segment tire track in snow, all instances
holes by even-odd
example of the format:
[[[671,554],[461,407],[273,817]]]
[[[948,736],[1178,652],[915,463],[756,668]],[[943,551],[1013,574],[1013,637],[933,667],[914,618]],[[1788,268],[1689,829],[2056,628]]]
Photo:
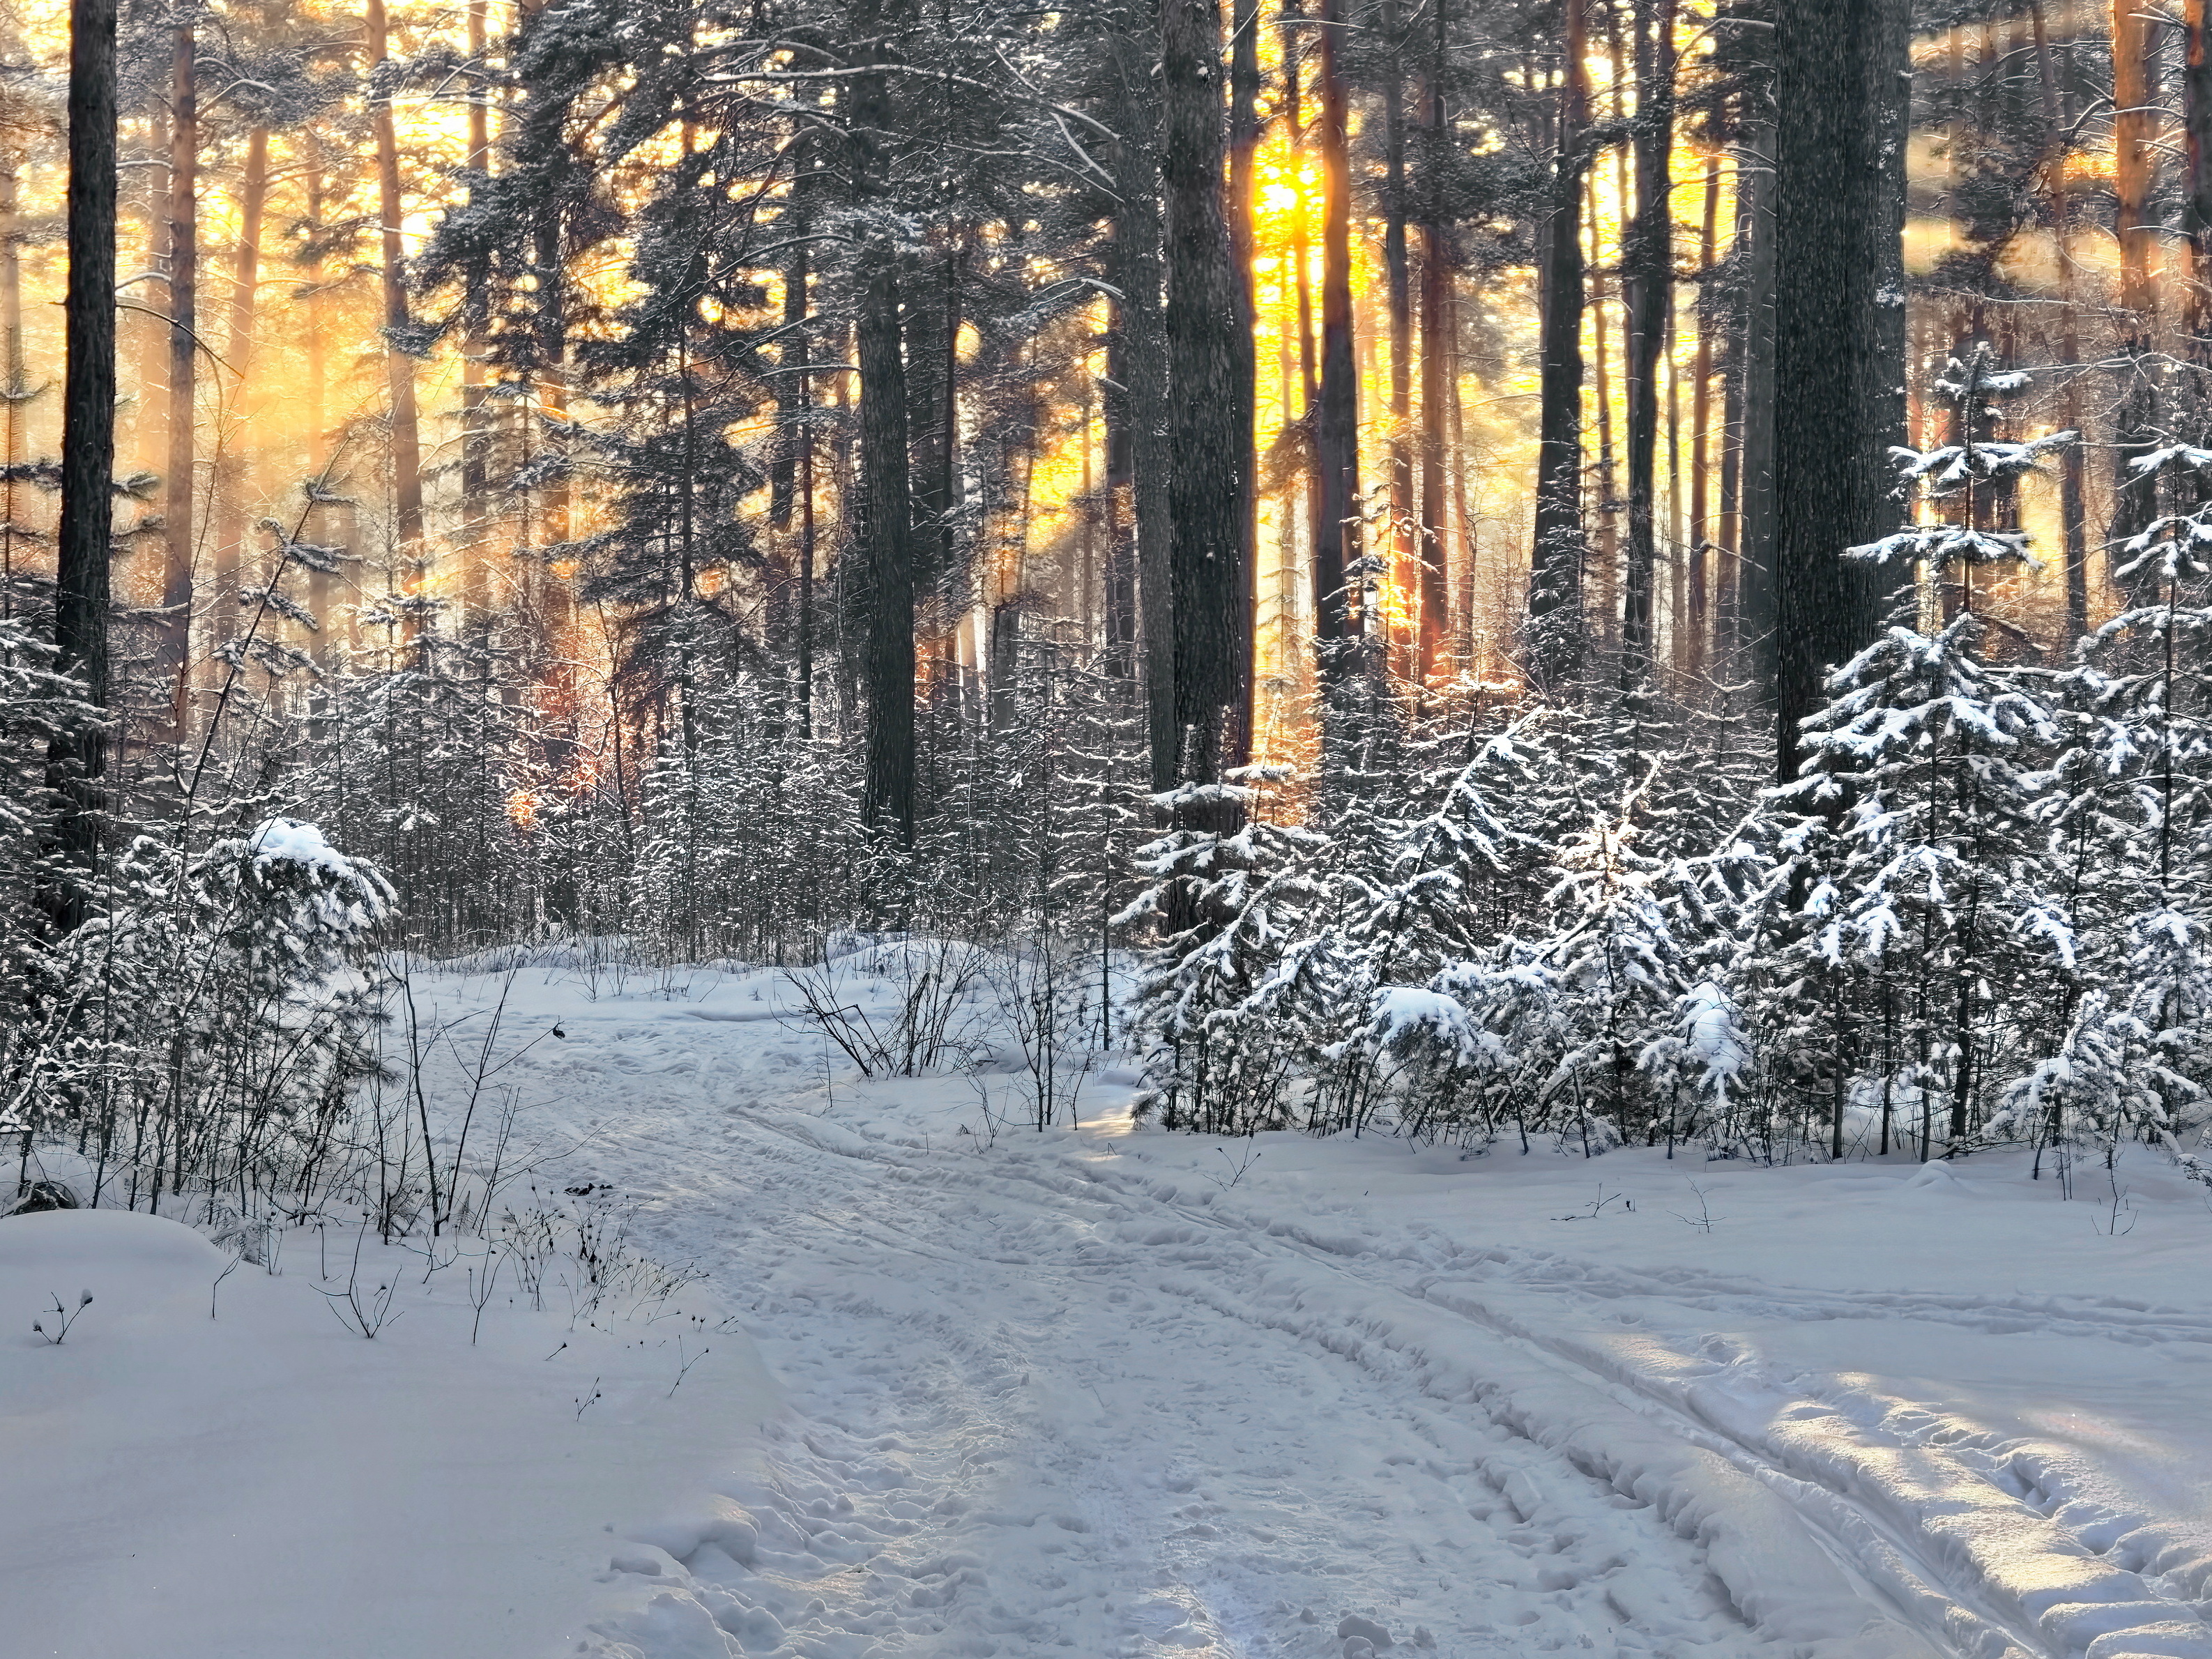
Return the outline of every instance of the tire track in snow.
[[[710,1261],[725,1296],[753,1305],[757,1339],[789,1381],[800,1420],[776,1447],[772,1480],[732,1491],[733,1516],[663,1535],[659,1577],[638,1616],[609,1634],[608,1653],[795,1655],[1047,1653],[1352,1656],[1388,1636],[1452,1654],[1906,1655],[1915,1645],[1802,1536],[1751,1542],[1725,1514],[1761,1496],[1711,1453],[1668,1440],[1624,1463],[1517,1417],[1514,1402],[1371,1338],[1298,1301],[1376,1297],[1353,1258],[1231,1225],[1054,1156],[921,1157],[767,1115],[742,1115],[706,1164],[739,1159],[742,1178],[674,1181],[659,1218],[681,1250]],[[626,1161],[635,1185],[670,1181],[651,1150]],[[1698,1463],[1698,1491],[1656,1465]],[[702,1219],[720,1234],[712,1255],[697,1249]],[[1759,1569],[1773,1567],[1777,1594],[1760,1599]]]
[[[723,1653],[863,1653],[876,1640],[933,1651],[1337,1653],[1336,1613],[1358,1594],[1416,1601],[1410,1569],[1426,1551],[1464,1571],[1453,1604],[1543,1605],[1537,1629],[1443,1630],[1448,1651],[1539,1651],[1582,1640],[1615,1652],[1621,1623],[1661,1624],[1590,1534],[1564,1548],[1553,1533],[1585,1523],[1592,1500],[1622,1503],[1632,1551],[1665,1560],[1684,1634],[1657,1637],[1652,1651],[1755,1652],[1808,1649],[1850,1609],[1759,1624],[1759,1589],[1804,1566],[1762,1558],[1727,1511],[1773,1504],[1932,1641],[1966,1654],[2205,1656],[2188,1572],[2166,1572],[2154,1539],[2106,1536],[2033,1456],[1936,1408],[1768,1376],[1753,1356],[1700,1353],[1698,1318],[1937,1320],[1997,1334],[2039,1331],[2138,1345],[2212,1341],[2212,1320],[2127,1299],[1798,1291],[1697,1269],[1620,1267],[1540,1250],[1465,1249],[1433,1237],[1336,1231],[1222,1203],[1189,1184],[1038,1149],[958,1158],[780,1110],[811,1059],[732,1045],[729,1024],[682,1020],[735,1120],[700,1114],[686,1079],[647,1082],[669,1066],[670,1024],[630,1020],[605,1036],[656,1048],[657,1067],[597,1054],[589,1069],[665,1097],[692,1147],[654,1135],[625,1162],[638,1187],[671,1190],[670,1255],[712,1260],[726,1291],[760,1291],[765,1346],[787,1365],[804,1429],[777,1449],[778,1488],[745,1494],[772,1568],[722,1567],[791,1614],[781,1638],[725,1607]],[[1425,1513],[1375,1528],[1380,1550],[1412,1537],[1390,1571],[1324,1571],[1315,1514],[1377,1503],[1377,1473],[1287,1464],[1272,1558],[1223,1524],[1263,1500],[1221,1483],[1261,1460],[1197,1456],[1207,1437],[1250,1431],[1231,1406],[1176,1396],[1177,1368],[1101,1359],[1102,1339],[1074,1349],[1054,1328],[1136,1282],[1150,1306],[1127,1305],[1118,1341],[1212,1340],[1226,1372],[1275,1363],[1275,1399],[1370,1422],[1376,1463],[1432,1484]],[[1531,1295],[1592,1309],[1640,1298],[1670,1310],[1675,1351],[1644,1367],[1520,1316]],[[980,1503],[976,1492],[1024,1485],[1020,1465],[1054,1458],[1087,1522],[1081,1571],[1033,1547],[1039,1509]],[[1029,1635],[994,1629],[992,1608],[1057,1608]],[[2069,1560],[2080,1601],[2051,1602],[2034,1583]],[[1038,1406],[1040,1394],[1090,1401],[1091,1425]],[[1902,1655],[1911,1642],[1895,1626],[1868,1654]],[[1022,1320],[1000,1316],[1042,1285],[1052,1291]],[[1747,1597],[1753,1624],[1728,1623],[1728,1596]],[[1698,1490],[1720,1467],[1742,1486]],[[1251,1584],[1295,1589],[1279,1608]],[[1350,1591],[1312,1607],[1307,1585]],[[702,1220],[729,1235],[700,1249]],[[1124,1396],[1170,1389],[1161,1407]],[[1462,1531],[1437,1522],[1449,1498]]]
[[[1790,1317],[1796,1296],[1773,1285],[1685,1269],[1627,1270],[1542,1251],[1426,1249],[1418,1242],[1313,1235],[1297,1246],[1315,1258],[1482,1327],[1722,1456],[1784,1499],[1832,1548],[1928,1635],[1975,1659],[2019,1656],[2212,1659],[2212,1634],[2198,1612],[2212,1566],[2151,1526],[2112,1535],[2110,1510],[2069,1502],[2059,1476],[2029,1454],[1942,1411],[1845,1389],[1840,1401],[1795,1390],[1759,1368],[1749,1353],[1679,1355],[1671,1367],[1629,1364],[1595,1345],[1550,1334],[1492,1305],[1473,1283],[1437,1273],[1440,1253],[1455,1272],[1491,1266],[1519,1283],[1595,1302],[1627,1294],[1675,1300],[1700,1310]],[[1806,1291],[1804,1318],[1942,1318],[2000,1333],[2031,1331],[2136,1342],[2212,1340],[2212,1327],[2181,1311],[2118,1298],[2013,1297],[1980,1300],[1942,1293]],[[1229,1221],[1277,1240],[1308,1231],[1255,1218]],[[1392,1329],[1382,1340],[1425,1340]]]

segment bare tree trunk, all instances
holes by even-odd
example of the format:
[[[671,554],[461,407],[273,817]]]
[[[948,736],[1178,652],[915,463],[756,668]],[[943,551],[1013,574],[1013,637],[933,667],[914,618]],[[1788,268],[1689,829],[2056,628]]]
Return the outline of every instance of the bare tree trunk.
[[[1688,592],[1684,660],[1687,674],[1695,681],[1706,676],[1711,630],[1711,572],[1714,527],[1711,515],[1711,391],[1714,364],[1712,324],[1717,307],[1706,299],[1697,312],[1698,338],[1692,373]],[[1699,258],[1700,294],[1716,268],[1722,162],[1717,151],[1708,158],[1700,230]]]
[[[1594,557],[1587,568],[1584,625],[1601,638],[1610,639],[1619,600],[1618,492],[1616,488],[1613,418],[1613,386],[1607,277],[1601,258],[1604,226],[1598,198],[1600,172],[1594,165],[1585,181],[1583,205],[1589,254],[1600,262],[1589,274],[1589,309],[1592,343],[1590,401],[1594,412],[1597,448],[1589,507],[1594,517]],[[1620,193],[1624,204],[1628,193],[1624,187]]]
[[[1325,550],[1320,538],[1322,514],[1317,443],[1319,420],[1319,378],[1311,276],[1311,248],[1308,222],[1309,203],[1300,171],[1292,168],[1285,179],[1296,198],[1291,220],[1291,262],[1294,276],[1300,392],[1297,439],[1304,497],[1309,587],[1317,657],[1324,647],[1323,560],[1334,554],[1340,564],[1341,544]],[[1303,0],[1282,0],[1280,40],[1283,64],[1285,122],[1291,150],[1301,152],[1308,137],[1303,97],[1306,58],[1312,33],[1301,27]],[[1286,518],[1297,509],[1286,499]]]
[[[197,164],[199,134],[197,111],[196,40],[188,22],[173,30],[170,104],[171,144],[167,221],[169,331],[167,461],[164,483],[164,553],[162,606],[157,635],[156,681],[167,700],[167,736],[181,744],[186,734],[191,669],[190,643],[195,555],[196,459],[194,405],[197,334]]]
[[[1863,270],[1874,289],[1863,337],[1862,420],[1863,514],[1853,543],[1870,541],[1896,527],[1899,505],[1891,482],[1895,470],[1891,451],[1907,441],[1907,304],[1904,243],[1908,212],[1911,70],[1911,0],[1869,0],[1873,22],[1867,36],[1868,188],[1870,192]],[[1869,637],[1877,621],[1875,608],[1895,578],[1857,566],[1850,572],[1863,613],[1861,623]]]
[[[234,377],[232,417],[221,436],[214,494],[216,568],[211,632],[219,647],[235,635],[240,572],[245,558],[247,515],[245,509],[247,439],[252,431],[252,344],[257,311],[259,246],[268,183],[269,131],[258,126],[250,135],[239,200],[240,228],[234,268],[228,358]]]
[[[108,704],[108,638],[115,392],[115,285],[117,166],[116,0],[71,0],[68,116],[69,177],[66,209],[69,264],[65,303],[66,363],[56,596],[57,669],[78,678],[86,702],[100,709]],[[106,746],[103,732],[73,726],[56,732],[49,742],[46,781],[57,799],[54,849],[68,869],[47,890],[44,909],[56,931],[71,931],[89,917],[100,869]]]
[[[1249,738],[1250,650],[1243,507],[1251,473],[1252,342],[1224,207],[1224,158],[1219,80],[1219,19],[1215,0],[1164,0],[1162,9],[1162,171],[1168,248],[1166,336],[1171,386],[1173,560],[1176,723],[1182,747],[1179,779],[1216,783],[1225,768],[1242,764]],[[1231,830],[1241,816],[1225,799],[1185,817],[1194,827]]]
[[[144,273],[153,281],[124,292],[132,305],[131,341],[136,388],[131,396],[134,412],[131,437],[134,471],[161,473],[167,465],[166,391],[169,328],[155,291],[167,283],[171,138],[167,98],[155,95],[148,118],[148,143],[143,161],[143,193],[140,203],[144,228]]]
[[[2212,51],[2208,51],[2205,0],[2184,0],[2183,25],[2185,37],[2184,117],[2189,175],[2186,219],[2190,233],[2191,288],[2188,301],[2189,331],[2193,337],[2191,356],[2201,364],[2204,362],[2208,296],[2206,284],[2212,276]],[[2036,17],[2039,56],[2041,52],[2041,20],[2039,8]]]
[[[2117,201],[2115,231],[2120,261],[2119,306],[2122,394],[2115,434],[2114,511],[2109,538],[2118,543],[2143,532],[2155,514],[2155,477],[2132,464],[2157,445],[2159,391],[2153,351],[2158,305],[2151,258],[2159,228],[2152,200],[2156,174],[2155,33],[2138,0],[2112,0],[2111,16],[2114,94],[2114,186]]]
[[[903,287],[911,508],[915,524],[915,588],[918,600],[927,606],[951,568],[954,556],[954,474],[957,412],[957,349],[960,322],[960,234],[957,226],[946,226],[940,246],[933,246],[909,266]]]
[[[1403,26],[1398,0],[1382,0],[1380,16],[1385,54],[1383,100],[1385,116],[1384,248],[1390,348],[1389,463],[1389,485],[1387,580],[1403,592],[1410,588],[1411,629],[1419,630],[1418,538],[1415,532],[1412,447],[1410,444],[1413,331],[1412,290],[1407,231],[1408,209],[1406,175],[1405,72]],[[1391,642],[1402,670],[1419,686],[1419,644],[1411,637]]]
[[[1771,123],[1761,123],[1747,131],[1739,154],[1739,200],[1742,204],[1745,248],[1745,306],[1739,464],[1738,630],[1749,658],[1746,665],[1765,702],[1774,696],[1778,678],[1775,520],[1777,203],[1775,131]]]
[[[1298,198],[1292,221],[1292,260],[1295,272],[1303,415],[1310,427],[1317,416],[1318,378],[1310,276],[1310,246],[1308,232],[1306,200],[1297,173],[1292,172],[1289,183]],[[1284,0],[1282,38],[1285,88],[1285,118],[1291,144],[1295,151],[1304,145],[1306,137],[1302,105],[1305,32],[1294,26],[1302,16],[1301,0]],[[1319,507],[1317,499],[1310,507],[1317,526]]]
[[[419,428],[413,358],[402,348],[410,324],[404,269],[404,206],[392,106],[388,99],[376,99],[371,104],[377,167],[382,292],[389,398],[395,535],[403,557],[419,556],[423,534]],[[373,65],[390,58],[386,0],[366,0],[367,52]]]
[[[1172,788],[1176,779],[1179,746],[1176,713],[1172,526],[1170,495],[1166,349],[1161,305],[1164,283],[1159,194],[1158,88],[1151,71],[1158,40],[1136,30],[1114,35],[1114,83],[1116,89],[1115,173],[1120,201],[1115,227],[1115,275],[1121,296],[1116,306],[1115,348],[1122,390],[1109,404],[1125,436],[1135,550],[1137,631],[1142,659],[1152,786],[1155,793]]]
[[[304,268],[307,297],[303,351],[307,397],[307,448],[310,476],[322,475],[331,461],[331,434],[328,426],[325,269],[319,254],[310,253]],[[320,141],[310,130],[302,138],[306,228],[311,239],[319,238],[324,227],[327,183]],[[307,606],[319,624],[318,643],[310,647],[319,662],[328,660],[334,581],[331,574],[312,569],[307,580]],[[307,523],[309,532],[327,535],[312,507]]]
[[[1238,499],[1238,555],[1243,583],[1237,633],[1243,644],[1243,692],[1232,713],[1224,751],[1231,765],[1249,762],[1253,739],[1252,664],[1256,645],[1258,565],[1258,471],[1254,449],[1256,414],[1256,347],[1253,337],[1255,303],[1253,288],[1253,216],[1255,156],[1261,131],[1256,106],[1261,86],[1258,0],[1233,0],[1231,20],[1227,213],[1239,341],[1236,349],[1244,362],[1232,418],[1239,421],[1243,479]]]
[[[11,150],[0,173],[0,406],[4,406],[4,461],[9,471],[0,488],[0,619],[15,615],[17,545],[19,524],[17,482],[14,471],[24,459],[23,414],[30,393],[24,377],[20,247],[20,156]]]
[[[1826,668],[1851,656],[1872,628],[1867,581],[1842,558],[1865,522],[1869,483],[1856,461],[1863,458],[1875,277],[1863,267],[1875,195],[1864,110],[1869,40],[1875,24],[1871,0],[1782,0],[1777,23],[1777,150],[1775,449],[1778,777],[1790,781],[1798,773],[1802,721],[1820,706]]]
[[[1583,363],[1582,343],[1585,264],[1580,235],[1583,173],[1589,162],[1583,0],[1565,0],[1566,41],[1546,263],[1541,274],[1542,309],[1538,468],[1529,596],[1528,671],[1547,695],[1556,695],[1581,669],[1586,644],[1583,626],[1583,586],[1587,547],[1581,501]]]
[[[1325,194],[1321,368],[1315,426],[1316,461],[1318,482],[1314,567],[1316,638],[1324,672],[1337,677],[1348,666],[1344,644],[1366,620],[1358,618],[1346,584],[1360,555],[1358,464],[1358,393],[1351,274],[1348,101],[1337,61],[1345,21],[1340,0],[1321,0],[1316,87],[1320,101],[1319,145]]]
[[[888,229],[872,228],[858,255],[860,289],[857,325],[860,381],[859,426],[869,594],[865,664],[867,708],[864,817],[871,827],[910,847],[915,823],[915,774],[914,583],[906,375],[902,348],[899,252]],[[851,83],[851,173],[855,208],[865,215],[875,211],[888,179],[889,157],[882,152],[884,136],[902,131],[884,73],[859,75]],[[851,16],[853,38],[865,43],[871,64],[885,61],[881,39],[894,21],[885,0],[855,0]]]
[[[465,562],[463,593],[472,623],[482,623],[490,605],[488,507],[489,447],[485,394],[485,360],[489,348],[484,331],[486,300],[480,285],[468,298],[469,325],[463,337],[461,372],[463,557]],[[468,167],[473,174],[489,175],[492,161],[487,74],[471,91],[467,110]],[[469,0],[466,26],[471,63],[484,66],[488,51],[488,0]]]
[[[1419,623],[1414,677],[1424,686],[1441,672],[1448,636],[1449,607],[1446,550],[1446,489],[1447,415],[1452,355],[1448,339],[1451,252],[1443,197],[1448,131],[1444,87],[1447,57],[1448,9],[1444,0],[1431,0],[1432,42],[1425,76],[1426,130],[1423,156],[1422,258],[1419,309],[1421,385],[1421,476],[1418,534]]]
[[[777,399],[782,430],[771,471],[771,526],[781,532],[791,526],[795,506],[800,520],[798,555],[797,688],[802,736],[813,736],[814,506],[812,498],[813,436],[808,422],[813,401],[810,367],[810,198],[813,187],[810,157],[802,147],[795,160],[785,225],[791,241],[784,265],[782,317],[786,331],[781,346]]]
[[[2048,37],[2044,6],[2037,0],[2030,12],[2045,127],[2045,164],[2057,266],[2061,337],[2058,354],[2065,372],[2061,417],[2065,428],[2081,431],[2080,349],[2067,162],[2069,120]],[[2085,446],[2078,441],[2062,452],[2060,482],[2062,530],[2068,627],[2067,651],[2088,629]],[[2191,17],[2201,17],[2201,0],[2192,0]],[[2191,51],[2200,44],[2200,36],[2191,33]],[[2192,149],[2193,179],[2196,153]]]
[[[1675,66],[1674,0],[1638,0],[1636,15],[1638,104],[1636,118],[1637,209],[1622,258],[1628,333],[1628,483],[1629,538],[1621,673],[1624,685],[1644,680],[1651,671],[1654,640],[1654,590],[1657,544],[1656,459],[1659,420],[1658,374],[1672,308],[1674,248],[1669,166],[1673,145]]]

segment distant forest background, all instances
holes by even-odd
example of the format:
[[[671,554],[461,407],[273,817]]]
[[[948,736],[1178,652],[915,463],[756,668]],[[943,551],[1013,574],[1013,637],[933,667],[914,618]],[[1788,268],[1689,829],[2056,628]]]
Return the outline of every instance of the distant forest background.
[[[1909,5],[1899,0],[1103,0],[1061,9],[938,1],[212,5],[82,0],[10,12],[0,43],[0,1121],[132,1146],[173,1181],[260,1169],[374,1070],[374,949],[439,955],[573,938],[645,960],[819,962],[854,933],[988,942],[1042,973],[1043,1025],[1146,1045],[1149,1106],[1176,1122],[1714,1138],[1733,1146],[1956,1150],[1991,1132],[2066,1140],[2070,1112],[2170,1139],[2202,1093],[2204,541],[2212,540],[2212,74],[2202,3]]]

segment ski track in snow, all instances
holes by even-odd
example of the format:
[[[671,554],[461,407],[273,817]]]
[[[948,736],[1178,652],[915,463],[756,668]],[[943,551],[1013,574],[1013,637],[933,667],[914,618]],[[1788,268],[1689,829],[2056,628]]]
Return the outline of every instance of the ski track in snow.
[[[640,1242],[665,1260],[696,1261],[743,1317],[789,1393],[763,1474],[723,1484],[729,1503],[635,1533],[645,1553],[616,1559],[634,1610],[602,1624],[599,1652],[625,1659],[855,1659],[874,1655],[1275,1656],[1356,1659],[1391,1646],[1451,1655],[1564,1653],[1981,1659],[2212,1659],[2212,1553],[2101,1498],[2084,1473],[1924,1401],[1889,1397],[1859,1380],[1790,1376],[1700,1322],[1712,1319],[1912,1321],[2144,1346],[2212,1344],[2212,1317],[2123,1298],[1811,1291],[1675,1266],[1642,1268],[1261,1207],[1249,1192],[1147,1161],[1144,1141],[1001,1134],[994,1146],[914,1127],[956,1121],[941,1083],[825,1084],[817,1043],[750,1010],[636,1018],[635,1004],[566,1015],[571,1041],[543,1062],[601,1130],[569,1165],[644,1200]],[[901,1104],[934,1088],[939,1109],[910,1120]]]

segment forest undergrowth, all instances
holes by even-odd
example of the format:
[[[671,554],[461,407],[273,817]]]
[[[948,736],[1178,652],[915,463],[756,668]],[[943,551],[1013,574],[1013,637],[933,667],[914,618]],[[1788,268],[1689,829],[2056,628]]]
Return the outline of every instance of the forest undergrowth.
[[[1156,796],[1141,769],[1136,702],[1111,666],[1037,656],[1009,698],[979,718],[945,717],[929,755],[937,808],[908,847],[860,827],[856,781],[836,745],[793,740],[742,663],[700,678],[697,720],[667,740],[622,836],[587,812],[487,837],[469,876],[420,859],[396,875],[325,838],[392,820],[303,768],[256,799],[287,810],[189,853],[155,820],[122,837],[98,914],[66,933],[40,925],[41,880],[11,884],[0,1127],[16,1143],[16,1192],[65,1162],[88,1201],[264,1227],[345,1212],[385,1239],[487,1230],[524,1174],[501,1005],[457,1018],[421,1006],[417,980],[456,966],[667,988],[715,960],[781,965],[793,1019],[861,1078],[968,1072],[1006,1122],[1068,1124],[1103,1055],[1136,1056],[1138,1113],[1171,1130],[1396,1134],[1522,1150],[1662,1144],[1731,1158],[1959,1158],[1990,1144],[2029,1144],[2042,1164],[2144,1140],[2197,1174],[2206,1102],[2212,672],[2204,507],[2163,515],[2131,547],[2132,606],[2085,639],[2063,668],[2010,654],[1970,603],[1974,569],[2027,550],[1946,504],[2033,466],[2050,446],[1990,442],[1908,457],[1904,471],[1938,510],[1857,556],[1917,569],[1882,636],[1832,674],[1796,783],[1765,786],[1759,711],[1599,683],[1549,700],[1477,684],[1417,698],[1358,659],[1322,677],[1324,748],[1311,780],[1267,767]],[[34,873],[51,803],[34,782],[38,724],[82,718],[66,682],[21,667],[7,828]],[[1978,430],[2007,387],[1977,358],[1945,383]],[[471,937],[485,890],[529,893],[505,940]],[[2174,447],[2148,469],[2185,501],[2212,453]],[[510,1252],[556,1224],[507,1218]]]

